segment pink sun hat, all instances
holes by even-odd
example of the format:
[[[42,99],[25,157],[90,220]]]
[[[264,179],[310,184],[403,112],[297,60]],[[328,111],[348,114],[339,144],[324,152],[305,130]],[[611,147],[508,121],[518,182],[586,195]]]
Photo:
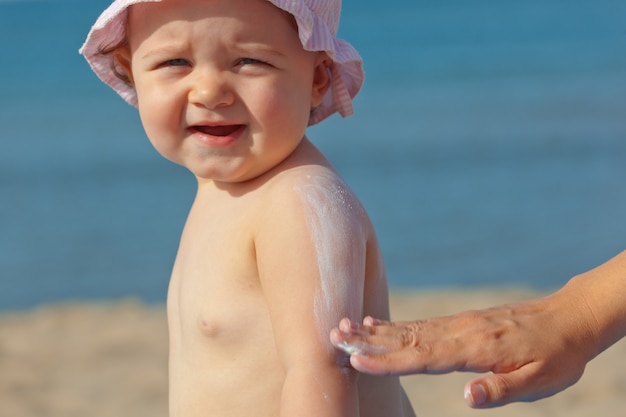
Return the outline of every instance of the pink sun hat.
[[[309,125],[318,123],[336,112],[345,118],[353,113],[352,100],[360,90],[364,80],[362,60],[355,48],[344,40],[337,38],[337,34],[341,9],[341,0],[266,0],[293,15],[297,23],[300,41],[306,51],[325,51],[334,63],[330,68],[332,81],[331,86],[320,105],[312,110]],[[135,89],[119,78],[116,73],[123,73],[113,58],[113,54],[101,54],[102,50],[118,44],[126,37],[125,29],[128,7],[134,4],[149,2],[158,2],[162,0],[115,0],[100,16],[91,29],[79,52],[84,55],[93,70],[100,79],[116,91],[126,102],[137,107],[137,98]]]

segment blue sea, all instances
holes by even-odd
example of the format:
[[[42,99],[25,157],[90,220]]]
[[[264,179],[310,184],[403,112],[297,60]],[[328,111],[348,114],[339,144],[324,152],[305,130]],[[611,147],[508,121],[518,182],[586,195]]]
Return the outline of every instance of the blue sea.
[[[550,290],[626,249],[626,2],[622,0],[395,0],[344,0],[340,35],[353,43],[364,57],[367,80],[355,103],[356,114],[346,120],[336,116],[308,132],[363,201],[379,234],[392,289],[499,287],[512,286]],[[77,52],[91,25],[108,0],[2,0],[0,10],[0,310],[27,308],[48,302],[138,297],[148,302],[163,303],[179,236],[194,193],[194,179],[187,171],[164,160],[149,145],[135,112],[94,76]]]

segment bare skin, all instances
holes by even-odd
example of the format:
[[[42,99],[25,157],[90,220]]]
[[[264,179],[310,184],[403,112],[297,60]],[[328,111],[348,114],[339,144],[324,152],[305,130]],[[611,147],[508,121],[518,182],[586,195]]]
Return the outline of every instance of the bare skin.
[[[183,234],[169,289],[168,312],[170,331],[170,395],[172,416],[240,415],[271,416],[315,416],[408,417],[414,415],[397,378],[382,379],[358,374],[348,366],[348,357],[332,347],[325,337],[335,321],[345,314],[388,314],[385,283],[378,247],[368,219],[349,190],[343,190],[351,206],[357,209],[349,220],[348,233],[362,233],[361,275],[352,270],[334,271],[351,280],[343,291],[329,297],[335,307],[319,312],[316,308],[316,298],[321,290],[317,255],[307,231],[304,216],[308,209],[297,193],[292,192],[295,187],[308,187],[312,178],[322,177],[327,185],[344,186],[323,158],[307,140],[285,162],[267,174],[243,185],[219,187],[212,183],[201,183]],[[348,265],[347,252],[338,248],[338,258],[332,261]],[[301,326],[314,321],[316,326]],[[365,297],[359,298],[360,287]],[[327,204],[334,204],[330,195]]]
[[[415,416],[397,377],[382,379],[358,374],[349,365],[348,357],[329,343],[327,333],[341,317],[357,318],[367,314],[388,318],[387,283],[376,236],[364,208],[321,153],[304,137],[312,109],[320,104],[331,82],[326,53],[304,51],[291,17],[266,0],[165,0],[131,5],[128,24],[128,45],[117,49],[115,57],[130,78],[137,93],[139,113],[150,142],[164,157],[191,170],[199,186],[181,238],[168,293],[170,416],[175,417],[225,416],[292,417],[411,417]]]
[[[533,401],[553,395],[576,383],[583,374],[587,362],[626,335],[626,251],[600,266],[574,278],[560,290],[546,297],[482,310],[463,312],[452,316],[405,322],[392,322],[366,317],[362,326],[345,318],[330,334],[333,345],[352,352],[351,363],[357,370],[376,375],[399,375],[416,373],[439,374],[457,371],[491,373],[471,380],[466,385],[464,394],[467,404],[474,408],[487,408],[500,406],[517,401]]]

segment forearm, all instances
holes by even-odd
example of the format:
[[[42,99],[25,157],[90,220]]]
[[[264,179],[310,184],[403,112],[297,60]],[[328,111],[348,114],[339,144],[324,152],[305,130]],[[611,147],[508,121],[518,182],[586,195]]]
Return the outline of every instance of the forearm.
[[[328,366],[306,366],[293,368],[288,371],[286,376],[282,394],[281,403],[280,417],[359,417],[356,371],[330,365]]]
[[[580,317],[594,334],[595,345],[590,354],[589,360],[596,356],[626,335],[626,250],[610,260],[596,268],[573,278],[555,295],[566,296],[581,303],[580,308],[588,311]]]

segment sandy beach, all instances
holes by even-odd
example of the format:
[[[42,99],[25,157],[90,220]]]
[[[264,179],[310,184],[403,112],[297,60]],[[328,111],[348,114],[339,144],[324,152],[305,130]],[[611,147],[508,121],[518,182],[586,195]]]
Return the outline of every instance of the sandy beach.
[[[116,302],[55,304],[21,312],[5,312],[0,315],[0,417],[110,417],[114,416],[153,417],[167,416],[167,330],[163,306],[149,306],[134,300],[124,300]],[[626,411],[626,341],[622,341],[591,362],[579,383],[557,396],[529,404],[515,404],[502,408],[483,411],[471,410],[464,405],[462,395],[463,385],[473,375],[461,374],[404,377],[403,381],[419,416],[448,417],[478,416],[535,417],[578,417],[587,416],[622,417]],[[392,315],[397,320],[448,314],[471,308],[480,308],[506,302],[512,302],[538,295],[532,292],[512,289],[406,293],[392,295]]]

